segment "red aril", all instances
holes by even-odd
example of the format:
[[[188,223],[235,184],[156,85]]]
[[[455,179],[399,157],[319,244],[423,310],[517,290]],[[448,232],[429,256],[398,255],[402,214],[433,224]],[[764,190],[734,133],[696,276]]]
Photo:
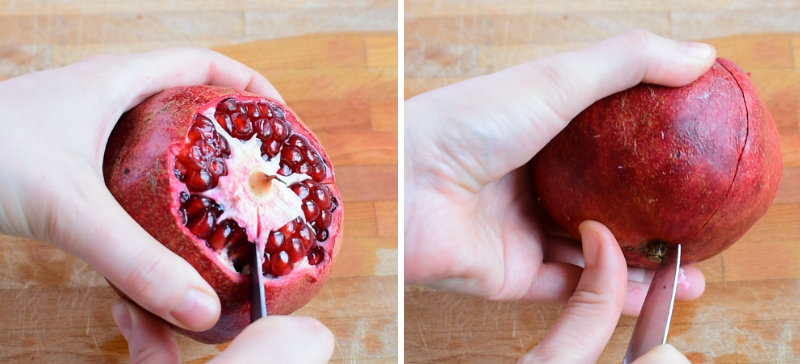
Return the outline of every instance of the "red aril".
[[[250,294],[249,261],[257,246],[262,247],[268,313],[288,314],[307,303],[321,288],[327,278],[340,246],[343,212],[341,196],[336,186],[331,162],[315,135],[282,103],[268,98],[230,89],[210,86],[194,86],[168,89],[146,100],[123,116],[111,134],[104,159],[104,174],[108,188],[127,212],[156,239],[189,262],[216,291],[223,305],[219,323],[205,332],[183,332],[188,336],[207,343],[218,343],[230,340],[249,324]]]
[[[642,84],[598,101],[582,112],[533,159],[533,178],[541,203],[554,220],[575,238],[579,237],[578,226],[583,220],[594,219],[608,226],[617,239],[630,265],[655,268],[672,245],[682,244],[683,262],[690,263],[709,258],[733,244],[767,211],[778,189],[782,171],[778,134],[773,119],[757,95],[749,77],[730,60],[718,59],[708,72],[686,87],[673,88]]]

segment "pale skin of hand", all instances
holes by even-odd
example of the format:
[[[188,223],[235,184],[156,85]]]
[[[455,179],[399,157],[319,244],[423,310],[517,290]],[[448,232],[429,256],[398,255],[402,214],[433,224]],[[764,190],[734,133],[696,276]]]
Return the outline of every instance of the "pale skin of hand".
[[[541,212],[532,207],[531,183],[526,163],[575,116],[598,99],[644,82],[670,86],[680,86],[690,83],[710,67],[715,57],[715,49],[699,43],[679,43],[642,31],[633,31],[580,50],[560,54],[459,83],[417,96],[406,101],[404,134],[405,228],[404,264],[405,282],[480,296],[494,300],[529,300],[537,302],[569,302],[550,336],[561,340],[545,340],[526,357],[543,362],[594,362],[607,342],[621,312],[637,315],[653,272],[640,269],[627,269],[623,259],[613,260],[603,267],[620,273],[621,281],[611,279],[590,284],[582,283],[588,275],[587,241],[580,243],[557,234],[539,218]],[[705,282],[701,272],[693,267],[685,267],[686,280],[678,292],[679,299],[692,299],[702,294]],[[609,231],[605,240],[613,241],[609,248],[622,258],[619,248]],[[594,222],[591,231],[607,229]],[[542,356],[541,352],[558,354],[554,356]],[[558,330],[561,325],[575,330]]]
[[[327,363],[333,353],[334,345],[334,336],[324,325],[314,318],[295,316],[268,316],[253,323],[243,330],[226,348],[223,353],[211,360],[208,364],[247,363],[285,363],[312,364]],[[131,355],[131,364],[172,363],[181,363],[181,354],[174,334],[169,326],[161,319],[124,300],[119,300],[112,309],[112,315],[128,344]]]
[[[161,245],[129,217],[105,187],[102,172],[103,156],[108,136],[122,113],[159,91],[173,86],[204,84],[232,87],[282,100],[275,88],[261,75],[244,65],[218,53],[203,49],[170,49],[128,56],[96,56],[65,67],[20,76],[0,83],[0,169],[4,170],[0,175],[0,233],[45,240],[85,260],[141,307],[173,325],[198,331],[212,327],[220,315],[220,302],[214,291],[188,263]],[[332,339],[329,347],[316,348],[323,352],[332,350]],[[295,318],[285,318],[283,324],[291,324]]]

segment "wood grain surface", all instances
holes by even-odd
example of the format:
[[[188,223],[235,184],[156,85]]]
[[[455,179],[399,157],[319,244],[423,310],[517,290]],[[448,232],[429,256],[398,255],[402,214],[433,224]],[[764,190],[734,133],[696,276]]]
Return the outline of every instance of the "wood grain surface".
[[[318,135],[333,161],[346,208],[343,247],[328,284],[313,301],[296,313],[320,318],[337,336],[332,363],[388,363],[397,362],[397,258],[397,96],[397,0],[364,0],[343,2],[334,0],[160,1],[26,1],[0,0],[0,79],[73,63],[93,54],[123,54],[174,46],[208,46],[250,65],[270,79],[288,103]],[[110,306],[116,296],[95,269],[45,242],[0,235],[0,363],[122,363],[128,361],[127,345],[110,316]],[[227,345],[204,345],[179,336],[180,348],[186,363],[203,363],[224,349]]]
[[[601,1],[513,1],[405,0],[405,98],[460,80],[490,73],[518,63],[581,47],[637,27],[680,40],[704,40],[716,46],[719,56],[730,58],[751,74],[753,81],[778,125],[782,145],[784,173],[780,189],[771,209],[739,242],[719,256],[698,264],[708,280],[705,294],[699,300],[677,303],[669,341],[696,363],[799,363],[800,355],[800,313],[797,308],[800,297],[800,102],[800,3],[796,1]],[[405,361],[412,363],[458,363],[513,362],[539,342],[553,325],[561,307],[520,302],[495,302],[416,287],[405,287]],[[622,317],[599,363],[621,363],[636,319]]]

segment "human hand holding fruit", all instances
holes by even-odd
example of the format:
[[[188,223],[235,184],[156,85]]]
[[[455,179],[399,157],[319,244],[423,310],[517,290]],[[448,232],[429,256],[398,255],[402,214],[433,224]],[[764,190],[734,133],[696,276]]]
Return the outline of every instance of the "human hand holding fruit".
[[[533,207],[529,170],[522,167],[580,112],[598,99],[643,82],[672,86],[686,85],[704,73],[714,61],[716,52],[710,47],[695,43],[678,43],[641,31],[636,31],[597,44],[585,49],[531,62],[490,75],[455,84],[409,99],[405,109],[405,236],[404,267],[406,283],[422,284],[497,300],[525,299],[540,302],[569,302],[560,319],[598,329],[577,331],[592,333],[581,345],[589,346],[583,360],[595,360],[612,332],[620,311],[630,314],[638,313],[649,283],[644,277],[652,274],[642,269],[629,269],[627,286],[620,291],[613,288],[613,281],[599,282],[610,286],[603,290],[581,290],[580,285],[587,248],[585,240],[583,250],[572,240],[551,232],[542,224],[541,213]],[[702,273],[694,267],[685,267],[686,283],[679,288],[678,298],[691,299],[701,295],[704,288]],[[617,262],[616,269],[625,273],[625,264]],[[564,335],[565,331],[554,329],[551,335]],[[555,345],[567,356],[566,345]],[[621,256],[619,247],[611,249]]]
[[[214,291],[189,264],[156,241],[126,213],[108,191],[103,180],[103,157],[108,136],[122,113],[163,89],[179,85],[211,84],[246,90],[282,101],[278,93],[267,80],[251,69],[218,53],[197,49],[174,49],[121,57],[94,57],[67,67],[29,74],[0,83],[0,99],[5,107],[0,108],[0,151],[5,158],[0,164],[5,172],[0,177],[4,190],[0,198],[0,232],[46,240],[85,260],[140,306],[175,326],[196,331],[208,329],[218,320],[221,304]]]

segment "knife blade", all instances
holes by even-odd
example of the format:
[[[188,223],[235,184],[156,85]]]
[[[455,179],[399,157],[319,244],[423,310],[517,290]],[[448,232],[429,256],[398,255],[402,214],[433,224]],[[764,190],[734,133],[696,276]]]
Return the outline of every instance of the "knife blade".
[[[257,245],[251,261],[251,270],[250,268],[252,286],[251,287],[252,291],[251,302],[251,323],[267,315],[267,307],[265,299],[265,295],[262,264],[262,255],[258,252],[263,252]]]
[[[655,346],[666,343],[672,317],[681,261],[681,247],[679,243],[668,256],[667,260],[657,269],[647,293],[639,316],[636,322],[630,342],[623,363],[628,364],[646,353]]]

